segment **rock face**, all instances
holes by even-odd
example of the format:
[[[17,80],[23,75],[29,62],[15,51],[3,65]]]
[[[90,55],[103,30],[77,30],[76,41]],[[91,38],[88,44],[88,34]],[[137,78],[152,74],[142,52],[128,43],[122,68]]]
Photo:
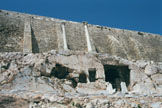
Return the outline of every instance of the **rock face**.
[[[0,108],[29,108],[29,105],[28,101],[27,101],[23,99],[10,97],[8,96],[1,96],[0,101]]]
[[[0,40],[1,38],[0,47],[0,107],[3,108],[127,108],[125,107],[132,108],[161,108],[162,106],[162,37],[158,35],[132,31],[116,29],[91,25],[86,23],[79,23],[32,15],[25,14],[0,10]]]
[[[91,47],[93,52],[104,53],[109,53],[110,55],[114,55],[130,60],[144,60],[151,61],[162,62],[162,36],[155,34],[146,33],[126,30],[117,29],[108,27],[104,27],[93,25],[88,24],[84,22],[85,23],[80,23],[56,19],[33,15],[12,12],[1,10],[0,13],[0,37],[1,41],[0,46],[0,52],[21,52],[26,51],[36,53],[46,52],[52,50],[60,50],[64,49],[64,44],[66,43],[69,50],[78,51],[83,51],[88,52],[88,42]],[[89,40],[86,39],[86,34],[90,35],[89,36]],[[65,36],[66,42],[63,41]],[[64,25],[64,29],[63,31],[62,25]],[[27,47],[26,43],[30,44]],[[28,27],[25,27],[27,23]],[[31,39],[27,38],[31,36]],[[87,29],[85,29],[85,24],[86,26]]]
[[[16,53],[0,53],[0,95],[5,98],[7,98],[7,102],[11,105],[15,105],[15,108],[19,108],[23,103],[31,108],[43,108],[55,106],[56,108],[65,107],[89,108],[93,107],[97,108],[104,107],[108,108],[111,107],[145,107],[156,106],[161,107],[162,101],[162,85],[161,80],[162,70],[162,66],[160,62],[129,61],[125,59],[119,57],[113,56],[106,54],[88,53],[77,51],[56,51],[52,50],[52,51],[45,53],[34,54]],[[2,98],[0,101],[0,105],[6,108],[5,102]],[[12,97],[15,102],[8,102]],[[16,99],[24,99],[20,101],[20,102]],[[139,100],[144,99],[142,102]]]

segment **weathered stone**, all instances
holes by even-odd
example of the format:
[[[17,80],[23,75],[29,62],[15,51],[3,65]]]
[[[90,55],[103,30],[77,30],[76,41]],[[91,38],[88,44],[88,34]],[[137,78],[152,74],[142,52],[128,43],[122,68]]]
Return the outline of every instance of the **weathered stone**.
[[[107,83],[107,88],[106,89],[108,93],[108,94],[112,94],[116,92],[116,89],[113,89],[112,85],[110,84],[112,83]]]
[[[153,108],[161,108],[162,106],[162,102],[157,102],[155,103],[151,103],[150,107]]]
[[[23,50],[24,53],[32,53],[32,35],[31,28],[32,30],[31,26],[30,22],[31,24],[30,19],[31,18],[26,18],[25,20],[24,29],[24,37]]]
[[[86,108],[95,108],[95,107],[92,103],[88,103],[86,106]]]
[[[162,57],[161,52],[162,54],[161,46],[162,40],[160,35],[147,33],[141,33],[134,31],[124,30],[113,28],[108,27],[104,27],[93,25],[85,24],[87,27],[87,29],[85,32],[84,24],[75,22],[69,21],[60,20],[52,18],[49,18],[41,16],[31,15],[13,12],[5,11],[4,10],[0,12],[0,25],[1,37],[7,37],[5,38],[0,38],[3,39],[0,45],[0,52],[21,52],[23,51],[24,31],[24,22],[27,20],[23,20],[30,17],[31,26],[31,30],[32,43],[32,52],[37,53],[42,52],[46,52],[55,49],[55,50],[59,50],[63,48],[63,45],[60,45],[60,43],[63,44],[63,38],[61,42],[59,41],[62,39],[59,39],[62,35],[63,30],[61,28],[61,24],[64,23],[65,32],[66,32],[67,47],[71,50],[76,51],[76,50],[83,51],[87,51],[87,47],[85,33],[87,30],[88,32],[90,38],[89,41],[93,46],[98,53],[110,53],[108,54],[119,56],[126,59],[131,60],[147,60],[147,61],[151,60],[155,61],[160,62],[162,61]],[[28,47],[30,46],[30,51],[31,49],[31,43]],[[120,38],[119,35],[123,35]]]
[[[32,67],[28,66],[27,66],[23,68],[22,71],[25,77],[26,76],[31,76],[32,74]]]
[[[158,68],[155,66],[151,65],[147,65],[145,69],[145,73],[148,75],[152,75],[158,73]]]
[[[142,80],[147,78],[147,76],[143,71],[142,69],[138,68],[135,69],[130,71],[130,82],[131,86],[132,86],[138,82],[144,81]]]
[[[121,82],[120,86],[121,84],[121,92],[124,93],[128,93],[127,86],[126,88],[126,83],[125,82]]]
[[[21,107],[25,108],[29,108],[29,104],[27,100],[20,98],[15,98],[8,96],[1,96],[0,101],[0,107],[3,108],[23,108]]]
[[[121,60],[124,62],[118,62],[122,59],[119,57],[114,57],[106,54],[88,53],[77,51],[71,51],[66,54],[60,53],[57,51],[52,55],[51,52],[35,54],[11,53],[0,53],[0,60],[1,68],[5,68],[0,74],[0,94],[17,98],[21,98],[26,100],[30,102],[33,107],[41,108],[42,107],[47,108],[54,107],[58,108],[63,107],[67,108],[72,107],[88,107],[88,103],[92,103],[96,107],[100,108],[109,107],[145,107],[149,107],[153,103],[160,102],[162,94],[161,73],[161,64],[157,62],[149,65],[154,66],[158,69],[158,72],[154,74],[146,74],[144,66],[145,62],[141,64],[136,62],[129,61],[125,59]],[[107,72],[113,71],[114,72],[109,79],[111,83],[107,82],[105,72],[105,65],[109,65],[110,69],[113,67],[114,70],[107,70],[106,71]],[[118,66],[122,67],[126,67],[130,69],[130,73],[126,74],[123,74],[121,68],[118,68]],[[121,91],[115,92],[115,90],[117,87],[114,82],[118,80],[120,85],[121,82]],[[89,77],[94,77],[94,82],[88,82]],[[90,71],[96,72],[96,75],[90,75]],[[128,82],[123,85],[123,81]],[[128,86],[129,91],[126,90],[127,86]]]
[[[79,78],[79,74],[77,73],[70,73],[70,77],[75,78]]]
[[[160,95],[158,96],[162,95],[162,86],[158,86],[156,89],[156,93]]]
[[[154,74],[156,75],[152,75],[151,77],[154,82],[159,85],[162,85],[162,74]]]
[[[77,87],[77,91],[80,93],[89,94],[99,94],[104,93],[105,95],[107,91],[106,90],[106,86],[104,87],[101,86],[102,84],[101,85],[96,82],[97,83],[86,83],[88,84],[82,83],[78,83]]]
[[[134,92],[145,95],[149,95],[155,93],[156,93],[156,91],[154,87],[153,83],[146,83],[140,82],[142,83],[137,83],[133,88]]]
[[[64,84],[63,85],[63,89],[67,92],[75,92],[74,88],[71,87],[71,86]]]

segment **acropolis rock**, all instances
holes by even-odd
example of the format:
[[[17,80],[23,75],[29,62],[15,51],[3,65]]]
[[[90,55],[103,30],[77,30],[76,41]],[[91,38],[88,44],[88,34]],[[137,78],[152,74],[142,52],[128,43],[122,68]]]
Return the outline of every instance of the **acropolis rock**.
[[[0,10],[0,91],[0,108],[128,108],[162,108],[162,36],[155,34],[119,29],[88,24],[87,22],[80,23],[52,18],[8,11]]]

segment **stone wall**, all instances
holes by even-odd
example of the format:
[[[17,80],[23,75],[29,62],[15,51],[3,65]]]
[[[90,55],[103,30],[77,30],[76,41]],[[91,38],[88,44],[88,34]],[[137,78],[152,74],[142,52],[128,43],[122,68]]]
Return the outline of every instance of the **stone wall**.
[[[79,23],[75,23],[67,22],[65,23],[65,27],[67,42],[68,46],[70,50],[74,50],[87,51],[87,45],[85,35],[84,25]]]
[[[84,23],[79,23],[51,18],[39,16],[25,14],[0,10],[0,37],[1,41],[0,46],[0,52],[23,52],[23,41],[27,41],[23,37],[24,31],[24,27],[25,19],[29,17],[31,25],[32,49],[32,53],[37,53],[46,52],[53,49],[56,50],[64,49],[63,46],[64,46],[63,39],[63,34],[61,26],[63,22],[65,25],[65,31],[68,49],[71,50],[88,51],[87,47],[87,42],[86,38],[85,33]],[[160,35],[140,32],[125,30],[106,27],[97,26],[88,24],[87,27],[88,27],[89,37],[91,41],[91,44],[94,49],[94,52],[103,53],[110,53],[108,54],[119,56],[126,59],[131,60],[135,59],[136,60],[149,60],[158,62],[162,61],[162,38]]]
[[[23,42],[24,26],[24,19],[23,19],[19,17],[14,17],[8,13],[6,13],[0,12],[0,52],[19,52],[23,50]]]
[[[55,21],[50,21],[41,19],[37,19],[31,18],[31,24],[32,34],[33,52],[35,53],[46,52],[50,50],[55,49],[57,50],[58,48],[57,35],[58,37],[57,32],[61,32],[61,30],[57,28],[60,26],[60,23],[58,23]]]
[[[106,27],[102,27],[98,26],[89,25],[89,29],[90,35],[92,38],[94,42],[97,52],[107,53],[125,58],[129,60],[133,59],[138,60],[142,59],[145,60],[161,61],[162,55],[162,37],[156,35],[145,33],[133,31],[124,30],[118,29],[114,29]]]

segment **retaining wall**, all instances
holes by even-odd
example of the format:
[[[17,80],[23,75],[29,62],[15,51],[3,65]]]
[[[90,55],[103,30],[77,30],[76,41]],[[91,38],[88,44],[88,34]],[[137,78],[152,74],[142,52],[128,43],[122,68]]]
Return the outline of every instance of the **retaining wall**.
[[[85,27],[84,28],[85,23],[80,23],[69,21],[62,20],[51,18],[40,16],[26,14],[20,13],[12,12],[1,10],[0,13],[0,52],[21,52],[26,48],[23,41],[31,41],[32,45],[31,52],[36,53],[46,52],[53,49],[56,50],[64,49],[64,44],[62,25],[63,23],[65,26],[65,33],[68,49],[71,50],[88,51],[87,40],[86,38]],[[162,36],[155,34],[146,33],[134,31],[125,30],[99,26],[87,24],[91,47],[93,48],[93,52],[102,53],[108,53],[112,55],[116,55],[129,60],[135,59],[136,60],[150,60],[159,62],[162,61]],[[31,27],[31,33],[27,33],[30,35],[31,39],[27,40],[24,40],[24,30],[25,32],[24,24],[27,18],[29,22]]]

